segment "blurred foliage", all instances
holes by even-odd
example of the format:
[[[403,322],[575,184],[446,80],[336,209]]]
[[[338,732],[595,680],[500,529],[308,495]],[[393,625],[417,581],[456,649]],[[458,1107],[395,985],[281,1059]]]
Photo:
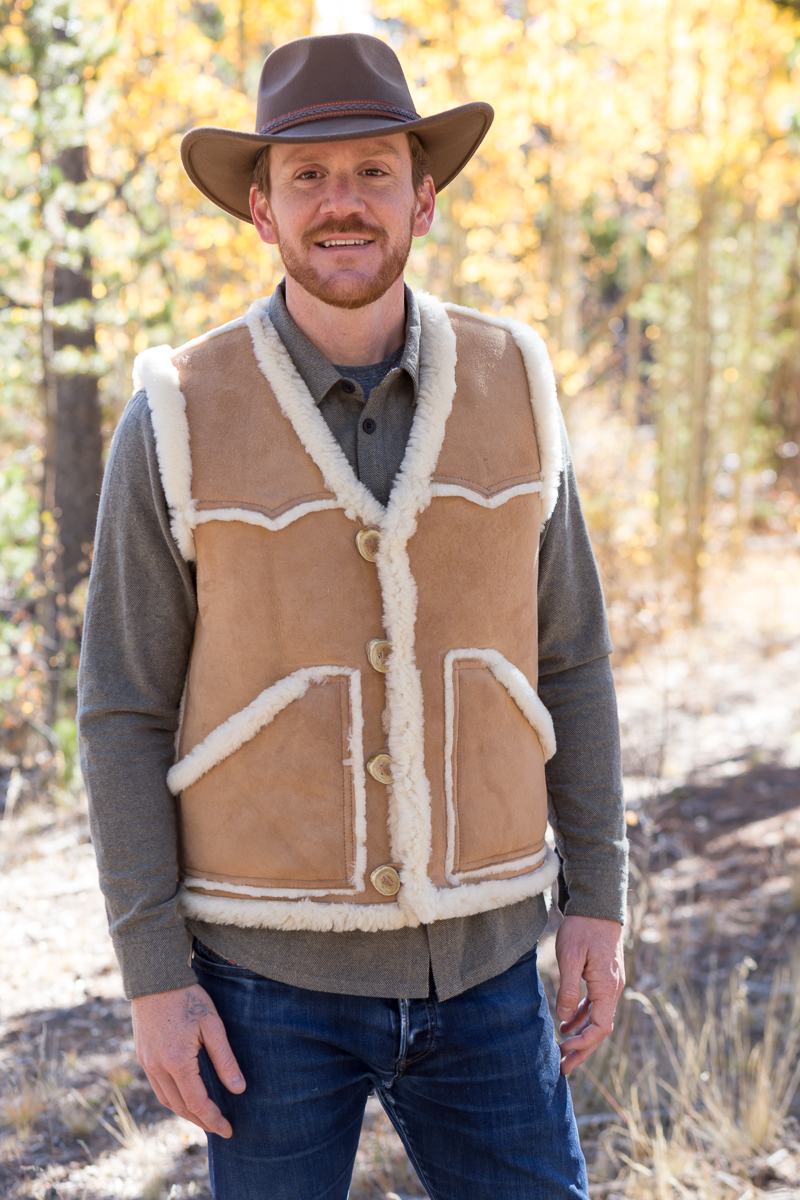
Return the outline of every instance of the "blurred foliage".
[[[408,277],[442,297],[529,321],[546,339],[554,361],[619,647],[628,651],[672,622],[700,617],[702,572],[715,555],[733,555],[751,533],[785,535],[793,545],[800,527],[799,148],[800,19],[794,10],[761,0],[469,0],[375,0],[376,31],[397,49],[422,114],[481,98],[496,107],[496,122],[468,169],[441,195],[435,228],[412,251]],[[152,344],[182,341],[238,315],[280,279],[280,263],[252,231],[200,198],[179,167],[178,146],[184,129],[202,123],[252,130],[260,63],[274,46],[314,29],[315,7],[283,0],[0,0],[0,165],[5,197],[0,212],[0,474],[0,699],[7,754],[52,756],[59,741],[45,721],[72,714],[81,596],[59,599],[60,641],[48,648],[41,607],[55,589],[53,518],[39,502],[46,435],[45,330],[55,320],[92,323],[97,346],[52,352],[60,371],[94,371],[100,378],[107,440],[127,398],[133,355]],[[91,260],[91,297],[54,316],[47,264],[74,267]],[[58,160],[66,147],[88,146],[89,180],[71,184]],[[64,711],[46,707],[54,676],[60,680]],[[79,213],[79,229],[64,218]]]

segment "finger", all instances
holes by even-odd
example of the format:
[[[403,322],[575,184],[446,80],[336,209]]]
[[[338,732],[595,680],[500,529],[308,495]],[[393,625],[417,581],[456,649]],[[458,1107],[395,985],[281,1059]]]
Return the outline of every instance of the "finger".
[[[574,1032],[579,1025],[584,1024],[590,1019],[590,1003],[588,996],[582,1000],[573,1014],[568,1020],[561,1022],[559,1029],[560,1034],[565,1035]]]
[[[148,1081],[159,1103],[167,1108],[171,1108],[166,1092],[162,1086],[157,1076],[146,1069],[145,1071]]]
[[[556,1012],[561,1020],[569,1020],[581,1001],[581,981],[585,960],[584,956],[571,953],[563,953],[558,959],[560,975],[560,984],[556,998]]]
[[[588,1048],[581,1051],[574,1051],[569,1053],[566,1057],[562,1059],[560,1069],[562,1075],[569,1075],[575,1068],[579,1066],[589,1058],[594,1051]]]
[[[194,1124],[206,1132],[210,1132],[202,1122],[191,1113],[184,1102],[180,1092],[170,1074],[163,1073],[159,1078],[148,1076],[154,1091],[160,1103],[180,1117]]]
[[[246,1084],[242,1072],[230,1046],[223,1023],[217,1015],[204,1020],[201,1026],[201,1034],[205,1048],[220,1080],[229,1091],[239,1094],[245,1090]]]
[[[589,986],[587,994],[590,1004],[592,1023],[600,1029],[605,1031],[602,1036],[606,1036],[612,1031],[617,1002],[617,997],[614,990],[605,990],[599,991]]]
[[[611,1030],[600,1028],[593,1023],[589,1023],[580,1033],[566,1039],[561,1044],[560,1048],[562,1073],[566,1074],[589,1057],[608,1036]]]
[[[232,1136],[232,1127],[209,1096],[194,1059],[192,1066],[184,1066],[180,1073],[173,1072],[173,1079],[180,1092],[183,1103],[188,1111],[202,1126],[208,1132],[216,1133],[223,1137],[228,1138]]]

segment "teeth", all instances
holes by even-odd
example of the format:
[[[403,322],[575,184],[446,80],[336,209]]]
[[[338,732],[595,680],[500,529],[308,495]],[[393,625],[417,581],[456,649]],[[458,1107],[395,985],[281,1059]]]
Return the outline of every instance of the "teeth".
[[[358,245],[364,245],[368,244],[368,240],[364,239],[337,239],[322,242],[323,247]]]

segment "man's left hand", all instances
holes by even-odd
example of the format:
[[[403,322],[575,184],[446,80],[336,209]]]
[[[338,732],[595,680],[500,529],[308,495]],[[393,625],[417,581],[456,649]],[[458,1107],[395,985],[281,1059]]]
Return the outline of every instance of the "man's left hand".
[[[578,916],[566,916],[559,927],[556,937],[556,953],[560,974],[560,985],[556,1000],[557,1015],[561,1019],[560,1032],[565,1038],[560,1047],[562,1074],[568,1075],[574,1068],[584,1062],[612,1031],[616,1006],[625,984],[622,926],[615,921]],[[586,996],[581,1000],[581,979],[586,981]]]

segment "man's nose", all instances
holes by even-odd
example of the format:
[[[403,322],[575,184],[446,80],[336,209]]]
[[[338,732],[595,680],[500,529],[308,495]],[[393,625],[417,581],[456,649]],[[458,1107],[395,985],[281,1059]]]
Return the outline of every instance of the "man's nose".
[[[349,174],[342,173],[331,176],[321,202],[320,209],[322,214],[339,218],[356,213],[364,213],[365,206],[354,180]]]

